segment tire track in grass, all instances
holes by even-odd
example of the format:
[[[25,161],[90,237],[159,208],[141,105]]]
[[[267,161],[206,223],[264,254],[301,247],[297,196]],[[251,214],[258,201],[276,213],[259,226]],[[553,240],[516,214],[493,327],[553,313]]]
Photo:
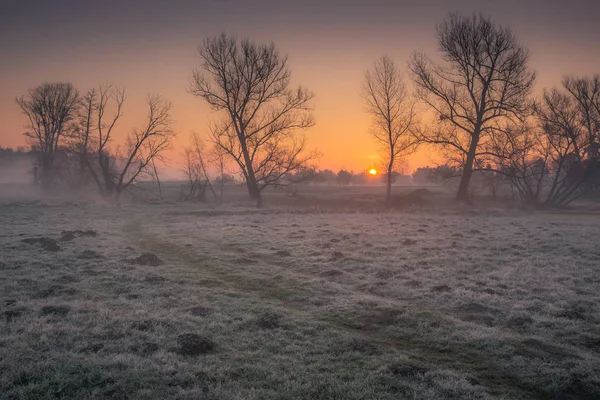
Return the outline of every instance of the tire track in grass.
[[[320,312],[304,300],[313,295],[303,286],[316,277],[285,270],[285,275],[273,285],[273,278],[252,276],[232,270],[226,270],[212,263],[210,259],[202,259],[189,248],[169,241],[157,235],[145,232],[139,221],[129,221],[123,228],[127,238],[146,250],[157,253],[166,260],[175,261],[186,271],[196,271],[220,280],[225,288],[250,294],[258,298],[267,305],[283,308],[299,321],[316,322],[338,332],[349,334],[357,339],[368,339],[371,343],[386,347],[404,355],[409,359],[433,365],[439,369],[448,369],[469,374],[477,378],[478,383],[492,395],[513,396],[517,398],[530,398],[540,394],[531,392],[531,388],[518,385],[510,375],[499,369],[491,357],[481,352],[465,346],[450,347],[443,350],[433,349],[417,333],[408,338],[391,338],[382,331],[386,326],[377,325],[370,327],[359,326],[353,316]],[[426,308],[417,307],[370,293],[363,293],[347,285],[330,282],[332,287],[360,295],[361,298],[384,306],[416,310],[425,319],[453,324],[457,321],[451,317]],[[382,310],[374,308],[370,311],[365,304],[361,311],[375,313]],[[212,260],[222,264],[224,260]]]

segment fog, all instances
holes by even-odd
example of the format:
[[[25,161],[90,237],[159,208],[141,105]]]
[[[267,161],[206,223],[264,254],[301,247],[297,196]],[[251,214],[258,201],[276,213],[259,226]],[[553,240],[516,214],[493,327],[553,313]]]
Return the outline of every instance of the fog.
[[[31,183],[33,178],[33,156],[25,155],[20,155],[1,159],[0,160],[0,185],[13,184],[24,184]]]

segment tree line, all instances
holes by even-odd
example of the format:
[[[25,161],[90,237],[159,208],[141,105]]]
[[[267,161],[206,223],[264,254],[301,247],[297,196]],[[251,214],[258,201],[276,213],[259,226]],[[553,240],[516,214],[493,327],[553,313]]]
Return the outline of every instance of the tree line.
[[[386,178],[386,199],[390,199],[394,173],[405,158],[422,146],[434,146],[443,157],[446,166],[460,177],[455,197],[460,201],[469,200],[472,174],[479,170],[502,177],[524,201],[536,205],[563,206],[599,188],[600,76],[586,77],[565,76],[560,88],[545,89],[538,100],[532,94],[537,74],[529,67],[530,55],[511,30],[480,14],[469,16],[450,14],[436,29],[439,58],[416,52],[408,59],[406,75],[389,56],[380,57],[365,73],[361,95],[372,120],[371,135],[381,146]],[[312,103],[314,94],[303,86],[293,86],[286,56],[281,55],[274,44],[258,44],[225,34],[204,40],[198,49],[202,65],[194,73],[188,92],[204,101],[216,112],[217,118],[211,121],[206,139],[195,137],[184,151],[186,177],[189,183],[188,199],[202,195],[208,190],[217,198],[218,189],[209,178],[209,170],[220,170],[221,197],[227,166],[232,164],[245,183],[250,197],[261,207],[263,189],[284,186],[311,178],[318,152],[308,150],[303,132],[315,124]],[[26,134],[38,155],[36,180],[44,187],[51,187],[57,178],[66,173],[72,181],[84,182],[91,180],[105,197],[115,199],[142,178],[158,179],[156,162],[162,160],[175,135],[172,129],[171,103],[159,96],[149,96],[147,100],[148,115],[138,128],[129,132],[124,146],[114,147],[113,139],[125,102],[124,90],[103,85],[81,94],[69,83],[49,84],[44,82],[16,101],[29,122]]]

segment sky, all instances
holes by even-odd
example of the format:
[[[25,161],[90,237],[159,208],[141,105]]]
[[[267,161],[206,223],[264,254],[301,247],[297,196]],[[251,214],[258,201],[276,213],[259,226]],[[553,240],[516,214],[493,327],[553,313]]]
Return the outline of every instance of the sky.
[[[41,82],[71,82],[82,92],[103,82],[126,88],[127,98],[115,145],[133,128],[143,124],[147,94],[160,94],[173,102],[174,129],[179,133],[170,155],[170,170],[179,170],[179,154],[193,131],[206,136],[210,120],[216,117],[203,102],[188,92],[192,72],[200,66],[197,48],[204,38],[225,32],[260,43],[274,41],[280,52],[288,55],[294,83],[304,85],[316,94],[314,101],[316,125],[306,132],[309,147],[318,149],[322,155],[318,163],[321,168],[364,170],[378,165],[378,146],[368,134],[371,123],[360,96],[364,72],[381,55],[388,54],[403,70],[413,50],[436,56],[435,26],[451,12],[466,14],[480,12],[513,29],[520,42],[531,51],[531,66],[538,74],[536,93],[540,94],[544,87],[558,86],[564,74],[587,75],[600,72],[600,30],[598,26],[600,2],[595,0],[455,0],[423,0],[417,1],[381,0],[119,0],[0,0],[0,147],[25,145],[23,134],[25,121],[13,100]],[[422,150],[409,158],[409,169],[433,163],[436,158],[433,150]]]

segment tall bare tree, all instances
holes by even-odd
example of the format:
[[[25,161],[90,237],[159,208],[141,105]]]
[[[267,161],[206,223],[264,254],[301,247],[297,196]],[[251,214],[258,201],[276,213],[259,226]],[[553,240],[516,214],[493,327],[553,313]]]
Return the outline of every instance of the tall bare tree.
[[[89,99],[93,105],[85,108],[84,121],[93,121],[85,124],[85,129],[81,129],[81,142],[86,144],[86,148],[82,151],[88,154],[95,153],[94,157],[86,157],[88,168],[102,195],[107,198],[118,200],[124,190],[143,178],[155,178],[156,168],[155,161],[163,161],[164,151],[168,149],[175,134],[171,128],[172,121],[171,112],[171,103],[159,96],[155,95],[147,97],[148,115],[145,123],[141,128],[133,130],[126,138],[125,144],[118,153],[110,148],[117,123],[122,116],[125,97],[124,91],[110,86],[104,86],[99,89],[88,92],[84,98]]]
[[[192,94],[205,100],[215,110],[224,113],[223,119],[214,123],[211,129],[212,141],[235,161],[246,181],[248,191],[259,207],[263,204],[261,191],[266,187],[282,185],[285,176],[303,169],[317,154],[305,152],[306,142],[300,131],[314,125],[310,104],[313,94],[302,87],[291,88],[291,73],[287,65],[287,57],[281,56],[273,44],[259,45],[222,34],[218,37],[206,38],[198,50],[202,61],[202,70],[194,72],[190,90]]]
[[[70,124],[75,116],[78,105],[79,94],[71,83],[44,83],[34,88],[30,89],[27,95],[16,99],[16,102],[28,119],[27,130],[25,136],[29,139],[34,150],[38,152],[40,172],[39,180],[44,188],[48,188],[52,185],[55,173],[54,168],[56,154],[66,133],[70,128]]]
[[[400,70],[396,67],[392,59],[387,56],[383,56],[365,73],[363,85],[363,97],[366,103],[367,111],[373,118],[373,126],[370,133],[382,147],[387,170],[387,179],[386,200],[391,199],[391,189],[394,169],[402,158],[414,152],[417,143],[412,132],[415,120],[415,112],[414,103],[407,92]]]
[[[431,61],[424,54],[414,53],[410,63],[410,67],[418,95],[437,116],[437,123],[429,129],[421,131],[419,135],[421,141],[442,146],[457,156],[461,164],[462,174],[457,193],[458,200],[466,200],[474,164],[478,156],[487,154],[491,136],[496,134],[496,127],[504,120],[519,121],[527,111],[528,98],[535,80],[535,74],[528,69],[529,53],[518,41],[510,29],[494,24],[491,20],[479,14],[469,17],[451,13],[443,23],[437,26],[438,43],[443,62],[439,64]]]

